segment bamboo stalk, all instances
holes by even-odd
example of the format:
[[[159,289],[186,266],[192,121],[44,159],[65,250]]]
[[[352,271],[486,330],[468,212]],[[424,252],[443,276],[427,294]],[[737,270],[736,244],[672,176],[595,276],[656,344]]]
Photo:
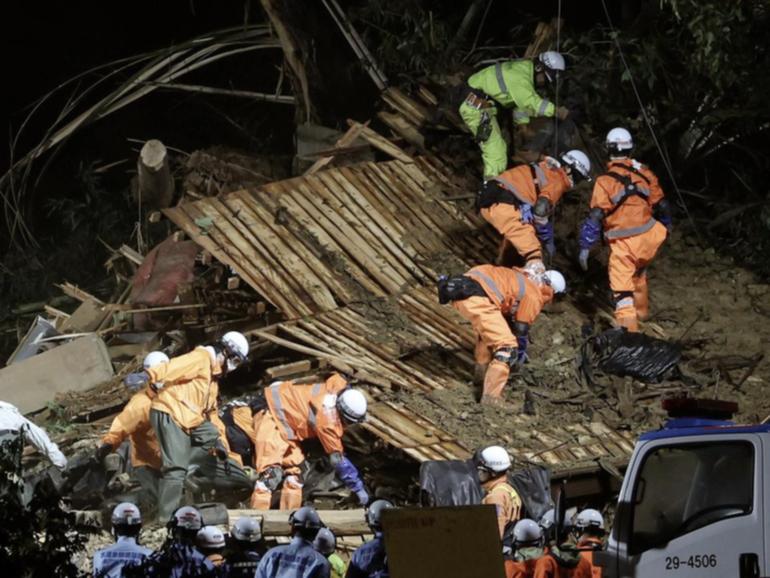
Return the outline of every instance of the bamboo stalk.
[[[249,98],[258,101],[270,102],[295,105],[297,100],[291,95],[281,95],[241,90],[228,89],[224,89],[199,85],[194,85],[178,83],[148,82],[147,84],[160,88],[197,93],[230,96],[244,98]]]

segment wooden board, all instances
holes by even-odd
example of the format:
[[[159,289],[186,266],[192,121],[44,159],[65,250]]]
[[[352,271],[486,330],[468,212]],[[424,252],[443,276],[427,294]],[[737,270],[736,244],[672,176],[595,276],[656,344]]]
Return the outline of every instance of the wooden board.
[[[366,522],[364,509],[354,510],[320,510],[318,513],[323,523],[334,532],[337,537],[344,536],[357,536],[369,534],[371,531]],[[290,535],[290,527],[288,521],[290,512],[285,510],[247,510],[228,510],[229,519],[231,524],[241,517],[255,517],[261,521],[263,534],[270,536]]]

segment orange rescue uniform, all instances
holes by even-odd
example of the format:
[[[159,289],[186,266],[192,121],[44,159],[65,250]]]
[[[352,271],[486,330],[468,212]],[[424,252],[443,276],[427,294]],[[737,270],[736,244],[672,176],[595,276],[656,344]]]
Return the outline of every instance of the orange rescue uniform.
[[[521,551],[517,551],[514,555],[514,559],[505,559],[505,566],[506,578],[533,578],[538,560],[546,553],[543,548],[537,547],[524,547]]]
[[[150,409],[155,392],[151,388],[147,388],[132,397],[118,416],[114,418],[109,430],[102,439],[102,443],[111,445],[115,451],[126,438],[129,438],[131,450],[130,458],[133,468],[145,466],[159,471],[161,467],[161,459],[158,441],[149,419]]]
[[[324,382],[313,384],[294,384],[290,382],[275,383],[265,389],[265,393],[268,409],[256,414],[254,423],[256,460],[256,471],[261,473],[271,466],[279,466],[286,476],[299,476],[300,466],[305,459],[299,442],[317,437],[327,454],[343,453],[342,439],[344,428],[336,407],[336,395],[348,387],[347,381],[340,374],[334,374]],[[252,507],[270,508],[270,492],[255,490],[252,500]],[[301,485],[288,490],[298,490],[301,501]],[[288,492],[285,482],[283,492]],[[282,506],[286,505],[282,494]],[[297,499],[292,495],[288,499]]]
[[[505,475],[492,479],[482,484],[485,494],[481,504],[495,505],[500,538],[502,539],[507,526],[518,521],[520,517],[522,504],[520,497],[514,488],[508,483]]]
[[[478,365],[488,365],[484,378],[483,395],[492,398],[500,398],[510,373],[510,365],[498,359],[493,359],[494,354],[502,350],[512,350],[514,356],[517,345],[517,340],[505,318],[529,325],[534,322],[545,304],[553,300],[553,290],[547,285],[538,286],[520,269],[486,265],[480,265],[470,270],[464,275],[479,283],[487,297],[475,296],[452,302],[452,306],[472,325],[476,336],[475,358]]]
[[[649,314],[649,302],[646,269],[667,237],[667,229],[653,217],[653,207],[663,200],[664,195],[657,178],[650,169],[632,159],[610,160],[606,170],[628,178],[642,194],[631,195],[618,205],[625,189],[624,184],[612,176],[605,174],[597,178],[593,191],[590,207],[604,210],[604,235],[610,249],[608,266],[610,285],[616,300],[615,318],[618,325],[638,332],[638,319],[646,319]]]
[[[604,545],[602,540],[600,538],[592,537],[585,537],[578,541],[578,548],[580,548],[580,553],[581,557],[588,561],[592,568],[592,578],[602,578],[602,567],[594,564],[594,552],[598,550],[602,550]]]
[[[575,559],[571,554],[568,564],[561,563],[557,560],[557,556],[565,553],[554,547],[551,551],[538,560],[535,567],[534,578],[592,578],[592,568],[588,561],[578,555]]]
[[[520,202],[534,207],[539,198],[547,199],[552,210],[566,191],[572,187],[570,180],[565,171],[554,159],[548,158],[537,163],[516,166],[502,173],[494,179],[498,185],[510,193]],[[520,209],[517,205],[501,202],[480,210],[480,214],[488,222],[503,236],[500,249],[500,256],[504,255],[508,246],[512,245],[526,261],[542,261],[542,249],[533,224],[522,222]]]

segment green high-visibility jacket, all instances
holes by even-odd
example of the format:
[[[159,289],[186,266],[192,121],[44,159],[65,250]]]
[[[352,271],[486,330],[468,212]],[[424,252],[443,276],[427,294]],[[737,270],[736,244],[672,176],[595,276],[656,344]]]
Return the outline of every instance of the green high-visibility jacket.
[[[515,107],[514,120],[517,124],[527,124],[531,116],[541,116],[552,117],[555,113],[555,107],[553,103],[537,94],[534,84],[534,65],[531,59],[522,59],[496,63],[477,72],[468,78],[468,86],[485,93],[501,105],[508,108]]]

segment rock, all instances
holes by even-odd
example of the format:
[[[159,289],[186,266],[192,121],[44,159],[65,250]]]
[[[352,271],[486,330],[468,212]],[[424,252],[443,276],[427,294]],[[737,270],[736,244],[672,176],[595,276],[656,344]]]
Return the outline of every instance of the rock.
[[[766,295],[770,290],[770,285],[766,284],[751,284],[746,287],[748,295],[755,297]]]
[[[553,345],[560,345],[564,343],[564,337],[561,333],[557,332],[552,335],[552,341]]]

